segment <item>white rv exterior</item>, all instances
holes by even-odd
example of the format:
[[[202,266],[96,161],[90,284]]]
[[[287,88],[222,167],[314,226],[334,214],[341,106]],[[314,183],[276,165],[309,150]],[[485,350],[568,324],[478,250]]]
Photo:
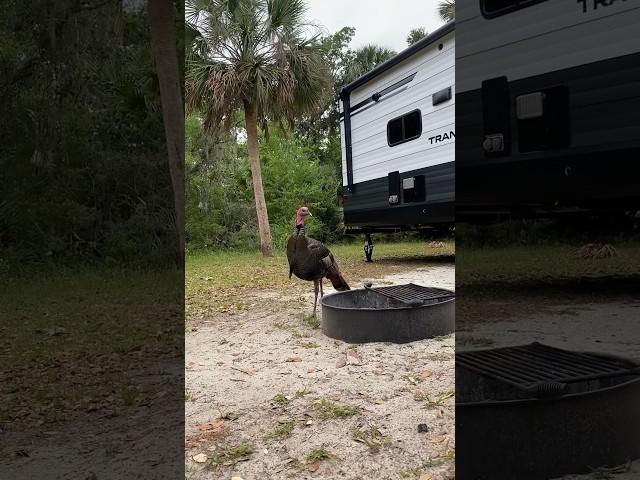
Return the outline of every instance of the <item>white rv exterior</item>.
[[[541,0],[517,1],[475,0],[456,4],[456,20],[460,39],[456,58],[459,143],[457,147],[458,205],[484,204],[539,207],[570,206],[592,207],[603,202],[625,203],[640,195],[629,179],[636,174],[640,147],[640,2],[636,0]]]
[[[546,0],[492,17],[483,15],[483,0],[461,2],[456,7],[456,21],[464,36],[457,53],[458,90],[462,92],[481,88],[481,82],[498,74],[508,76],[509,82],[566,69],[638,52],[640,41],[640,2],[633,0],[592,0],[570,1]]]
[[[341,132],[345,222],[349,226],[365,227],[400,226],[417,227],[434,223],[453,222],[455,135],[455,44],[453,24],[451,22],[395,57],[344,88],[341,95]]]

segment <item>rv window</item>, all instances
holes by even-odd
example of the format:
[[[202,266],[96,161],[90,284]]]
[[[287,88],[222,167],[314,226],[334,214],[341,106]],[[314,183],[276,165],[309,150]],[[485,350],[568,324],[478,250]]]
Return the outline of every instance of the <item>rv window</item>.
[[[506,14],[546,0],[480,0],[481,8],[483,16],[487,18],[491,18]]]
[[[394,146],[420,137],[422,131],[421,114],[420,110],[415,110],[400,117],[395,118],[388,122],[387,131],[388,142],[389,146]]]

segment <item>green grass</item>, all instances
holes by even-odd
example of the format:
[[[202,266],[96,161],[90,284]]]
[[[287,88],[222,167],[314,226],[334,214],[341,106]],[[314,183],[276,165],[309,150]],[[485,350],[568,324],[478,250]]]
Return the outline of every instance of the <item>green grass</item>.
[[[62,269],[28,277],[2,279],[3,287],[0,291],[0,348],[3,365],[11,365],[12,373],[0,383],[0,430],[21,430],[81,417],[88,412],[110,411],[116,413],[137,405],[152,394],[156,385],[132,385],[123,372],[157,363],[158,356],[180,355],[183,350],[184,334],[181,318],[182,289],[175,287],[182,282],[177,273],[110,270],[94,271],[79,268],[75,270]]]
[[[358,428],[353,428],[352,433],[353,439],[359,442],[364,443],[371,451],[376,451],[390,443],[390,440],[382,434],[378,428],[373,426],[366,430],[362,430]]]
[[[276,424],[273,430],[269,434],[265,435],[264,439],[281,439],[289,437],[292,433],[295,427],[296,423],[295,419],[280,419]]]
[[[306,460],[310,463],[317,461],[320,461],[331,458],[333,456],[328,450],[323,447],[320,447],[313,450],[309,453]]]
[[[586,259],[578,257],[577,250],[583,245],[520,245],[504,247],[490,247],[480,248],[468,246],[460,247],[456,256],[456,287],[498,284],[548,283],[566,279],[590,277],[629,276],[637,276],[640,263],[640,243],[636,242],[613,244],[619,254],[615,257],[600,259]]]
[[[301,398],[310,393],[306,388],[297,391],[292,395],[286,395],[281,392],[278,393],[270,400],[275,404],[279,406],[284,406],[288,405],[291,401],[296,399]]]
[[[278,393],[273,397],[271,401],[275,404],[280,406],[284,406],[288,404],[289,404],[290,400],[287,396],[282,393]]]
[[[320,320],[312,315],[304,315],[302,318],[302,322],[307,326],[313,329],[319,329],[321,324]]]
[[[249,309],[253,300],[250,295],[261,290],[268,290],[272,293],[287,296],[293,293],[313,293],[313,283],[288,277],[288,264],[284,251],[277,251],[273,257],[267,258],[261,256],[259,252],[212,251],[189,254],[186,260],[186,302],[185,306],[187,319],[208,316],[221,312],[235,312]],[[385,242],[382,237],[375,245],[374,256],[374,263],[365,263],[362,244],[328,245],[352,287],[358,287],[358,279],[379,277],[382,272],[386,274],[399,273],[409,268],[421,266],[430,261],[438,261],[442,258],[450,259],[454,253],[455,245],[452,240],[444,241],[444,248],[431,248],[428,241]],[[282,300],[273,303],[275,308],[281,308]]]
[[[330,419],[343,418],[359,414],[361,410],[359,406],[342,406],[330,400],[321,398],[312,401],[310,405],[311,409],[317,413],[321,419]]]
[[[210,462],[216,465],[234,465],[239,462],[247,460],[255,450],[253,446],[248,444],[239,444],[234,446],[226,445],[218,445],[214,454],[209,457]]]
[[[306,387],[296,391],[294,395],[294,399],[301,398],[302,398],[312,392],[306,390]]]
[[[437,408],[443,406],[444,406],[446,400],[455,397],[455,391],[448,391],[439,394],[433,401],[427,397],[427,402],[425,406],[429,409]]]

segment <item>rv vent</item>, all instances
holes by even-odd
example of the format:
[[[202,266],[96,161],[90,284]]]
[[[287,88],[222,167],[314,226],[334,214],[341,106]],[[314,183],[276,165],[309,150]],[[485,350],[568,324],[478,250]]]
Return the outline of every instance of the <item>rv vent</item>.
[[[443,103],[451,99],[452,96],[451,87],[447,87],[447,88],[441,90],[437,92],[432,95],[432,102],[433,106]]]
[[[545,96],[544,92],[536,92],[516,97],[516,102],[517,120],[523,120],[541,117],[544,113],[544,104]]]
[[[425,201],[426,197],[425,180],[425,175],[418,175],[416,176],[408,177],[403,179],[403,199],[404,203],[421,202]]]
[[[569,100],[569,89],[565,86],[556,86],[542,91],[516,96],[518,136],[518,146],[520,152],[528,152],[567,147],[570,143]]]

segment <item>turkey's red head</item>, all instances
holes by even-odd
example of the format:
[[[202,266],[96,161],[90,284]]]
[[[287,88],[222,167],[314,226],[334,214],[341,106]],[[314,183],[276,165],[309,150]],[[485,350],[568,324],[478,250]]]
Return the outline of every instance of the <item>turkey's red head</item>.
[[[307,216],[313,216],[307,207],[300,207],[297,212],[296,221],[296,225],[303,225],[304,223],[304,218]]]

